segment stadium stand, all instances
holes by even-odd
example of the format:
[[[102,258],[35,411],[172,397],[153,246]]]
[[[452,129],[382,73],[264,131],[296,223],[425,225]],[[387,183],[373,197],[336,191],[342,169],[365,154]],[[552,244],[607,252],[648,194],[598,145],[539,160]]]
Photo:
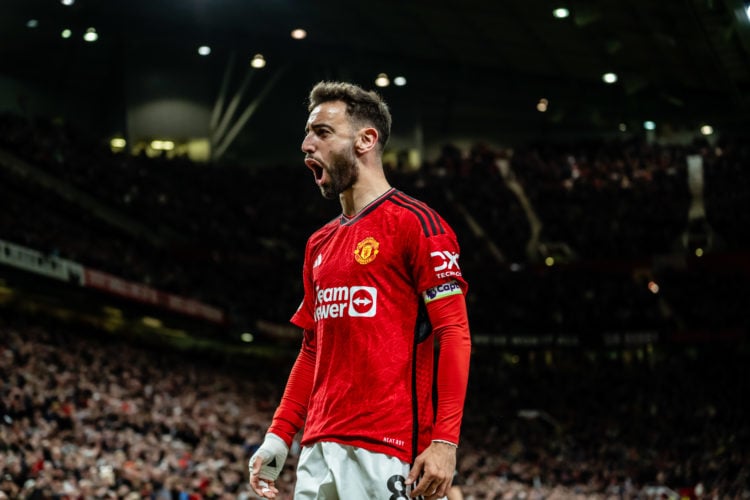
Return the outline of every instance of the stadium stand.
[[[533,498],[747,498],[750,494],[749,426],[744,402],[750,398],[747,340],[750,281],[748,230],[750,140],[723,138],[714,144],[660,145],[635,137],[625,140],[498,149],[479,143],[466,152],[447,144],[438,157],[414,171],[390,164],[393,184],[435,206],[455,227],[463,248],[462,267],[470,284],[469,307],[475,346],[458,476],[465,499]],[[305,239],[312,230],[336,215],[337,206],[323,202],[301,166],[270,166],[260,169],[111,153],[106,146],[47,119],[0,115],[0,238],[174,294],[196,299],[228,312],[227,343],[237,328],[265,323],[283,326],[301,298],[299,275]],[[286,373],[285,369],[262,370],[266,363],[286,366],[290,358],[241,357],[141,343],[122,334],[0,306],[2,392],[0,434],[1,491],[9,498],[245,498],[245,462],[258,444],[285,381],[262,378],[265,373]],[[687,158],[700,156],[705,219],[689,219],[695,200]],[[293,459],[285,470],[283,499],[288,497],[294,476]]]

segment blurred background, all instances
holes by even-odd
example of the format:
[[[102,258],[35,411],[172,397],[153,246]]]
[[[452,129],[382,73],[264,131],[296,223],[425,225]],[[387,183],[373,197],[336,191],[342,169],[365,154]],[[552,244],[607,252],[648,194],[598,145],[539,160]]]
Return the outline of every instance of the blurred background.
[[[308,92],[319,80],[347,80],[378,91],[389,103],[395,123],[384,159],[392,185],[436,208],[458,234],[473,339],[472,370],[456,479],[464,498],[750,498],[748,346],[750,275],[750,4],[741,0],[505,1],[324,2],[232,0],[3,0],[0,13],[0,415],[0,493],[10,498],[248,498],[245,463],[263,438],[302,338],[287,322],[302,298],[301,266],[307,236],[339,213],[340,205],[323,199],[300,159]],[[282,480],[282,498],[291,498],[297,449],[293,450]]]

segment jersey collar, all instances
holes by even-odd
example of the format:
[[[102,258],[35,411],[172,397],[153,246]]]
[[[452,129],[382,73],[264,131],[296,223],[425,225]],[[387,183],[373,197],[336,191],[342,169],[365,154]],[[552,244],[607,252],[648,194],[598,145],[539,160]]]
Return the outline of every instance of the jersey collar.
[[[364,208],[352,217],[348,217],[343,214],[340,217],[340,225],[351,225],[373,211],[381,204],[393,195],[397,191],[394,187],[390,189],[364,207]]]

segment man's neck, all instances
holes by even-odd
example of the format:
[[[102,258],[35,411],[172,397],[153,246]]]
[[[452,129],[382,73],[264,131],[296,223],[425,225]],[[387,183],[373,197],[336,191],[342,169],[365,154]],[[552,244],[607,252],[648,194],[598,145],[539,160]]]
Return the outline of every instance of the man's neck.
[[[364,183],[360,182],[340,195],[340,201],[342,208],[343,214],[349,217],[353,217],[368,205],[380,197],[392,187],[387,182],[384,178],[374,182]]]

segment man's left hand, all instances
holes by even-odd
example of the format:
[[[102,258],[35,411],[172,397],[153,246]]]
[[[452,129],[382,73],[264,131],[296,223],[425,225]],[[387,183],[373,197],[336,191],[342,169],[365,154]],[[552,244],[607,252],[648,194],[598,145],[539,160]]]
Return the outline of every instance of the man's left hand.
[[[456,465],[456,447],[447,443],[433,441],[429,447],[417,457],[405,482],[406,486],[417,483],[411,493],[411,497],[423,496],[427,500],[436,500],[445,496],[451,486]]]

